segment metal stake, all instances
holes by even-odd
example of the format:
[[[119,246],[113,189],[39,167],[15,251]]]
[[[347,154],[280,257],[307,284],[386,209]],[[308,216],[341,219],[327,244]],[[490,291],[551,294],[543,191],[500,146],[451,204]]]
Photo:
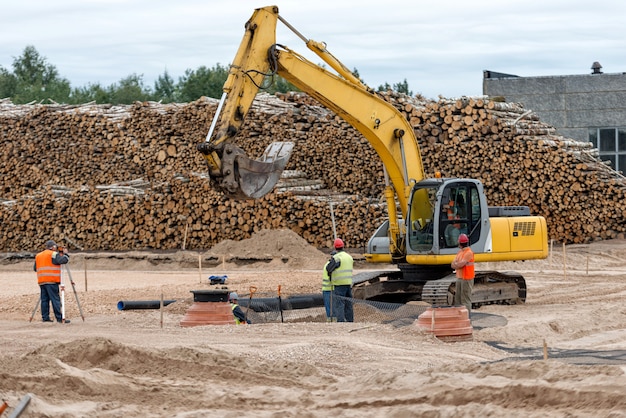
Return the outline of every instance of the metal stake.
[[[70,280],[77,304],[81,317],[84,323],[85,318],[79,300],[75,286],[75,284],[72,277],[71,272],[68,265],[64,263],[63,267],[64,266]]]
[[[30,318],[29,322],[33,322],[32,321],[35,315],[39,308],[41,301],[41,295],[40,295],[37,300],[37,302],[33,311]]]

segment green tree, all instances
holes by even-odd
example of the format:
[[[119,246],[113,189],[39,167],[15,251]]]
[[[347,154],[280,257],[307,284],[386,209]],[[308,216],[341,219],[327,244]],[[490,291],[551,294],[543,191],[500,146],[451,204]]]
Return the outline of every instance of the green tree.
[[[150,88],[144,85],[142,75],[132,74],[116,83],[113,83],[107,87],[103,87],[98,83],[72,89],[72,93],[69,101],[76,104],[87,103],[93,101],[100,104],[108,103],[116,105],[119,104],[131,104],[136,101],[146,101],[155,99],[155,95]]]
[[[401,82],[397,83],[393,85],[393,90],[398,91],[396,92],[407,94],[405,95],[411,96],[413,95],[412,91],[409,90],[408,82],[407,82],[406,78]]]
[[[385,82],[384,84],[378,86],[377,91],[385,91],[392,90],[392,87],[388,84],[390,83]]]
[[[115,83],[110,86],[107,91],[110,96],[109,104],[130,104],[136,101],[146,101],[152,99],[152,94],[149,88],[145,87],[143,81],[143,75],[132,74],[121,80],[120,80],[119,84]]]
[[[23,55],[14,59],[13,64],[13,74],[16,81],[15,89],[12,99],[15,103],[27,103],[31,101],[41,101],[46,99],[50,99],[59,102],[67,102],[71,91],[69,80],[60,77],[55,66],[48,64],[46,58],[41,56],[33,46],[27,46],[24,50]]]
[[[4,68],[5,67],[0,66],[0,99],[5,98],[12,98],[16,94],[17,88],[17,79],[14,75]]]
[[[111,93],[104,88],[98,83],[94,84],[89,84],[86,86],[73,89],[70,98],[70,102],[73,104],[79,104],[88,103],[94,101],[101,104],[111,102]]]
[[[391,90],[411,96],[414,94],[409,89],[408,83],[406,79],[404,79],[404,81],[397,83],[392,86],[388,83],[386,82],[382,85],[378,85],[377,91],[384,91]]]
[[[166,70],[162,75],[158,77],[154,84],[154,88],[153,99],[156,101],[160,101],[164,103],[171,103],[176,101],[176,85],[174,80]]]
[[[287,80],[280,76],[275,75],[266,77],[263,84],[263,91],[268,93],[273,94],[277,92],[282,92],[284,93],[292,91],[294,92],[298,92],[301,90]]]
[[[41,56],[33,46],[27,46],[21,56],[14,59],[12,72],[0,66],[0,98],[8,97],[16,104],[34,101],[41,102],[47,99],[60,103],[78,104],[91,102],[117,104],[130,104],[136,101],[152,100],[166,102],[191,102],[203,96],[215,98],[221,97],[224,84],[228,76],[229,67],[217,64],[211,68],[202,66],[195,70],[187,69],[177,84],[166,70],[156,81],[153,89],[144,85],[142,75],[132,74],[105,88],[98,83],[76,88],[71,88],[69,81],[59,75],[57,69]],[[297,87],[282,77],[275,75],[265,79],[262,89],[271,94],[278,92],[300,91]],[[406,79],[391,86],[387,83],[378,87],[378,90],[392,90],[411,95]],[[360,79],[359,71],[355,68],[352,73]]]
[[[177,100],[184,102],[190,102],[198,99],[203,96],[215,98],[220,98],[222,94],[223,86],[228,76],[228,68],[223,66],[218,63],[212,69],[202,66],[195,70],[186,69],[184,76],[180,77],[177,88]]]

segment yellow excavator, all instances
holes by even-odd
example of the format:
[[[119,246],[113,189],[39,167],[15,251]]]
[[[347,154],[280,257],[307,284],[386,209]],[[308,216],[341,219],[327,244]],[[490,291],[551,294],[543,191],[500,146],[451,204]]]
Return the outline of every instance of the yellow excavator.
[[[398,110],[365,84],[327,50],[326,44],[305,38],[278,13],[278,6],[257,8],[246,24],[244,36],[230,69],[217,110],[205,141],[197,146],[208,163],[211,184],[231,198],[253,199],[262,197],[273,189],[290,157],[294,144],[290,142],[276,142],[269,145],[261,157],[253,161],[230,140],[238,134],[255,97],[268,76],[281,76],[347,121],[369,141],[384,165],[388,218],[376,231],[368,243],[366,261],[397,265],[396,269],[363,272],[353,277],[353,296],[362,299],[405,303],[414,300],[421,300],[436,306],[451,305],[453,301],[455,277],[450,265],[458,249],[458,235],[467,234],[477,263],[547,258],[548,252],[547,228],[545,218],[531,215],[528,207],[489,207],[482,183],[474,179],[443,178],[439,175],[426,179],[418,142],[412,126]],[[524,303],[526,296],[525,279],[516,272],[477,271],[472,299],[474,308],[486,304],[509,304]],[[292,31],[335,72],[313,63],[289,48],[276,42],[276,30],[279,20]]]

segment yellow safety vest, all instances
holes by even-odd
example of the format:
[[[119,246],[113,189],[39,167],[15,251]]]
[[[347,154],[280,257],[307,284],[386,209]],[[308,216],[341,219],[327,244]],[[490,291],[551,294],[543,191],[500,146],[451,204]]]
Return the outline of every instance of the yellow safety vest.
[[[325,263],[323,270],[322,291],[332,291],[334,288],[333,283],[335,282],[331,282],[331,277],[328,273],[326,269],[326,267],[328,264],[328,262]]]
[[[349,254],[344,251],[340,251],[333,256],[336,260],[340,261],[340,265],[337,269],[332,272],[332,284],[335,286],[352,285],[353,267],[353,258]]]
[[[240,320],[240,319],[233,315],[235,320],[235,324],[240,325],[238,324],[243,324],[244,322]],[[233,311],[239,306],[236,304],[231,303],[231,310]]]

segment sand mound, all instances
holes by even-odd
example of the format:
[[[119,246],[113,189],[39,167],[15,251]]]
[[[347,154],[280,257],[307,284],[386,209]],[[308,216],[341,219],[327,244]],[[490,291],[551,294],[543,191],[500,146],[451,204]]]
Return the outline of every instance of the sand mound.
[[[319,256],[320,257],[325,257],[324,253],[311,246],[308,242],[291,230],[269,230],[265,229],[253,234],[251,238],[240,241],[226,240],[214,246],[209,252],[218,255],[236,255],[242,257],[257,257],[261,256],[274,257],[279,257],[302,258]]]
[[[287,265],[291,268],[314,269],[321,269],[328,256],[312,246],[304,239],[291,230],[283,230],[262,230],[252,235],[251,238],[240,241],[226,240],[212,247],[208,253],[210,258],[223,261],[237,265],[248,265],[252,263],[261,263],[270,264],[272,268],[282,265]]]

